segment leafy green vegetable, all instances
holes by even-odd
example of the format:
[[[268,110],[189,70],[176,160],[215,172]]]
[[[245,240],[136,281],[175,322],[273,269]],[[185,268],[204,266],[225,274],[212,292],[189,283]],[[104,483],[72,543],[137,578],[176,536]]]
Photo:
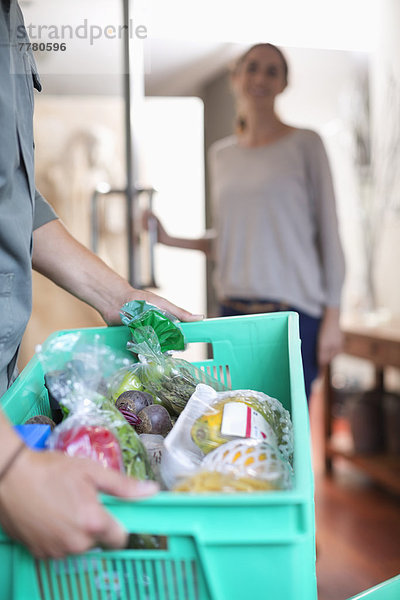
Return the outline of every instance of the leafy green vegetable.
[[[146,479],[154,479],[147,452],[135,430],[132,427],[122,416],[111,400],[103,397],[99,398],[100,407],[113,429],[118,439],[121,448],[126,474],[141,480]]]

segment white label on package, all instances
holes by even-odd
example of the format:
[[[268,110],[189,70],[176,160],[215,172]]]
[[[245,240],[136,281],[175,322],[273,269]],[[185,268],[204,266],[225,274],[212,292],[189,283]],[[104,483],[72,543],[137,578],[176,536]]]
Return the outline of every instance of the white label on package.
[[[270,427],[261,414],[244,403],[240,402],[228,402],[224,407],[222,419],[221,430],[221,435],[247,438],[260,439],[266,439],[270,431]]]

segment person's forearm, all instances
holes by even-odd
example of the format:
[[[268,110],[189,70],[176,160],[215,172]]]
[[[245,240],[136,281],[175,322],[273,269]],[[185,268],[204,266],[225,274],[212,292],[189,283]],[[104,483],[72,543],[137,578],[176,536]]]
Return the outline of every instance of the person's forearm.
[[[159,242],[165,245],[185,249],[200,250],[206,254],[206,256],[210,257],[212,252],[212,243],[215,236],[215,231],[209,230],[202,236],[198,238],[185,238],[172,236],[168,234],[163,237]]]
[[[119,310],[125,302],[133,300],[145,300],[173,314],[182,321],[192,321],[203,317],[199,315],[194,315],[160,297],[150,292],[133,288],[128,282],[109,267],[99,258],[74,238],[58,219],[47,223],[34,231],[34,242],[32,263],[33,268],[50,279],[58,285],[93,307],[99,312],[108,324],[120,323]]]
[[[343,335],[340,328],[340,308],[335,306],[327,306],[324,311],[318,337],[318,362],[321,368],[325,366],[341,351],[343,343]]]
[[[326,306],[324,310],[324,318],[335,319],[339,322],[340,316],[340,307],[336,306]]]
[[[122,305],[131,288],[127,282],[105,264],[102,260],[71,236],[59,220],[50,222],[34,231],[34,243],[32,264],[33,268],[50,279],[58,285],[98,310],[102,315],[106,315],[110,305],[116,303]],[[138,299],[141,299],[141,294],[138,290]]]
[[[217,235],[214,229],[207,229],[203,235],[195,238],[184,238],[170,235],[158,217],[149,210],[143,212],[142,219],[143,228],[148,229],[151,221],[157,227],[157,242],[167,246],[185,249],[199,250],[205,253],[208,258],[212,258],[213,246],[213,241]]]

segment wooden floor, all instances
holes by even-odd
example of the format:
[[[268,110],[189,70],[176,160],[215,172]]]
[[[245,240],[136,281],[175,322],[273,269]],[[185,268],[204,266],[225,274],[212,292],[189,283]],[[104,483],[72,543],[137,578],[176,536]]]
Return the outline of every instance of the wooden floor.
[[[344,600],[400,573],[400,498],[378,487],[360,471],[342,459],[336,459],[333,477],[326,477],[323,470],[322,433],[322,401],[317,392],[312,398],[311,419],[315,481],[316,531],[317,543],[317,562],[318,600]]]

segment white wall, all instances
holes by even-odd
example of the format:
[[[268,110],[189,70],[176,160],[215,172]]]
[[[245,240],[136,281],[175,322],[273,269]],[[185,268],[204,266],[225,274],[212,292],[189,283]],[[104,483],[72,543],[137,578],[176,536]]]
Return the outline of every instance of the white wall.
[[[145,135],[143,139],[142,153],[145,182],[156,188],[154,209],[165,227],[172,235],[184,237],[197,237],[203,234],[205,226],[204,193],[203,102],[197,98],[147,98],[145,102]],[[158,245],[156,249],[156,277],[159,288],[156,292],[195,313],[205,313],[205,257],[200,251],[184,250]]]
[[[368,55],[363,53],[339,51],[287,48],[285,51],[290,65],[289,86],[279,100],[278,111],[285,121],[297,126],[309,127],[318,131],[323,138],[330,160],[335,186],[340,232],[346,259],[346,276],[342,300],[344,311],[351,311],[361,306],[363,302],[363,266],[362,233],[360,221],[357,180],[353,164],[351,131],[349,131],[355,85],[361,73],[368,67]]]
[[[388,308],[395,317],[400,317],[400,135],[400,2],[396,0],[380,0],[380,18],[377,24],[379,39],[379,44],[373,56],[371,75],[371,92],[373,125],[375,149],[378,153],[382,145],[382,141],[394,136],[393,141],[398,150],[388,164],[389,173],[394,174],[394,184],[391,191],[391,208],[386,212],[380,238],[380,243],[377,250],[377,263],[374,275],[380,304]],[[384,202],[387,198],[383,197],[378,199]],[[390,77],[391,84],[387,85]],[[393,100],[395,105],[390,106]],[[391,94],[397,96],[391,98]]]

